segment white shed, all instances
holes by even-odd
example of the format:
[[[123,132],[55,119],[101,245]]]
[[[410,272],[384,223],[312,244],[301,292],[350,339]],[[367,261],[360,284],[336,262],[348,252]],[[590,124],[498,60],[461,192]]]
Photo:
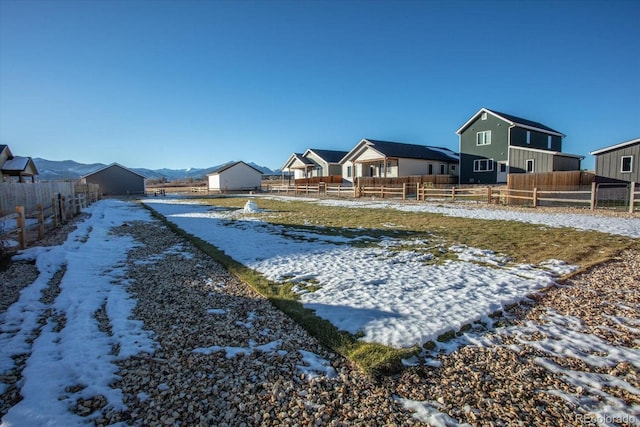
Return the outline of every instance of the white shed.
[[[225,192],[230,191],[260,190],[263,172],[242,161],[239,161],[226,164],[208,174],[208,187],[209,191]]]

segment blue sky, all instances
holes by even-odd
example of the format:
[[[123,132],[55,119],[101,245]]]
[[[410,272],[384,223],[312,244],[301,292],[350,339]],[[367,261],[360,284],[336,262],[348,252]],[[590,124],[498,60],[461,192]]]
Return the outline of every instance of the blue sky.
[[[588,151],[640,137],[640,1],[244,1],[0,0],[0,144],[8,144],[14,154],[57,160],[71,159],[84,163],[120,163],[128,167],[164,168],[209,167],[233,160],[251,161],[274,169],[283,165],[291,153],[313,148],[351,150],[363,137],[446,147],[458,150],[457,129],[482,107],[538,121],[565,134],[563,151],[587,156],[582,167],[594,167]]]

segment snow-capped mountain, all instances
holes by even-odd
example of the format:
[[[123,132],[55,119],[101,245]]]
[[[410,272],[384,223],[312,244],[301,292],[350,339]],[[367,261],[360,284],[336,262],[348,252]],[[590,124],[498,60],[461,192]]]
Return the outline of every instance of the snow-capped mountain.
[[[40,158],[33,158],[34,162],[39,173],[38,180],[43,181],[66,180],[73,180],[107,166],[101,163],[85,164],[79,163],[72,160],[58,161],[53,161]],[[165,168],[153,170],[144,168],[129,168],[132,170],[144,176],[149,179],[160,179],[164,178],[170,181],[189,179],[202,179],[209,173],[226,164],[226,163],[206,168],[170,169]],[[252,162],[248,164],[263,172],[266,175],[277,175],[280,171],[274,171],[266,167],[257,165]]]

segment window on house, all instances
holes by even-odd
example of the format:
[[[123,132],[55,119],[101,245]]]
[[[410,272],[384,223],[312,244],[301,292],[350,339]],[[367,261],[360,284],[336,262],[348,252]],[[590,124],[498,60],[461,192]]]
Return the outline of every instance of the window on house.
[[[428,166],[428,175],[432,175],[433,173],[433,166],[434,165],[430,164]]]
[[[505,163],[500,163],[500,172],[502,173],[506,173],[507,171],[507,164]]]
[[[530,159],[526,160],[526,172],[529,173],[533,173],[534,171],[534,161],[533,159]]]
[[[549,135],[547,137],[547,147],[550,151],[552,148],[552,137],[553,136]]]
[[[352,166],[347,166],[347,177],[352,177]]]
[[[633,160],[633,156],[622,156],[621,159],[621,172],[624,173],[629,173],[633,172],[633,166],[632,168]]]
[[[456,165],[451,165],[450,169],[453,173],[456,169]]]
[[[445,166],[446,165],[442,164],[440,166],[440,174],[443,175],[445,174]]]
[[[531,141],[531,133],[530,131],[526,131],[526,144],[528,144],[529,145]]]
[[[481,115],[481,120],[486,120],[487,118],[487,113],[485,112],[484,111]]]
[[[482,131],[477,133],[477,144],[478,146],[483,145],[490,145],[491,143],[491,132],[490,130],[488,131]]]
[[[491,159],[483,159],[479,160],[474,160],[474,172],[484,172],[493,171],[494,169],[493,160]]]

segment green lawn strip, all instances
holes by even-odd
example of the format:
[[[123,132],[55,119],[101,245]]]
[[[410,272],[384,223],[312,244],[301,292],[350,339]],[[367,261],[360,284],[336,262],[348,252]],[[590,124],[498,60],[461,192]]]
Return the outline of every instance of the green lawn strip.
[[[159,219],[173,232],[187,239],[214,260],[220,263],[230,272],[268,299],[271,303],[293,319],[324,345],[351,360],[365,372],[371,375],[382,375],[398,371],[402,368],[401,360],[410,357],[420,352],[419,346],[399,349],[379,344],[359,341],[356,336],[338,329],[328,321],[317,316],[313,310],[307,309],[299,302],[297,294],[293,292],[291,283],[283,284],[268,280],[261,274],[236,261],[218,248],[196,236],[186,232],[147,205],[143,204],[155,217]]]

